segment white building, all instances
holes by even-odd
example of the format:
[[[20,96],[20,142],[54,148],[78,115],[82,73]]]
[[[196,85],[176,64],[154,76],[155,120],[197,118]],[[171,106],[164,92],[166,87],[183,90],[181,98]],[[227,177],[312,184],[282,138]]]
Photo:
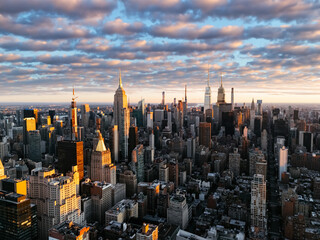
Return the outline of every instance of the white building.
[[[85,224],[84,214],[81,211],[81,197],[77,193],[77,186],[80,182],[69,176],[65,176],[57,174],[54,169],[52,170],[40,167],[42,168],[36,168],[31,171],[28,195],[31,200],[31,203],[36,204],[37,208],[39,239],[48,239],[48,230],[53,226],[67,220],[80,224]]]
[[[258,227],[260,232],[261,231],[266,231],[267,229],[266,202],[266,183],[264,179],[264,176],[260,174],[255,174],[251,183],[251,226],[254,227]]]
[[[153,112],[148,112],[147,115],[147,128],[152,128],[153,130]]]
[[[280,149],[279,154],[279,178],[280,182],[281,180],[282,173],[287,172],[288,155],[288,149],[284,146]]]
[[[181,229],[186,229],[188,222],[188,205],[187,205],[185,196],[178,194],[176,194],[171,197],[169,202],[169,206],[167,210],[167,221],[168,223],[177,225],[181,227]]]

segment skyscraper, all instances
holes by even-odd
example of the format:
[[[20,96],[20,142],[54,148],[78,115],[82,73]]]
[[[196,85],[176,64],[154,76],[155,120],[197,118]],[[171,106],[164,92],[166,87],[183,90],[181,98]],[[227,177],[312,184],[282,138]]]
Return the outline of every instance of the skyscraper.
[[[165,105],[165,93],[163,90],[162,95],[162,101],[161,104],[163,108]]]
[[[222,74],[221,77],[221,84],[219,88],[218,89],[217,104],[218,105],[227,103],[225,101],[225,91],[223,87],[222,80]]]
[[[232,112],[234,109],[234,88],[231,88],[231,100],[232,108]]]
[[[37,220],[37,206],[30,203],[30,199],[26,198],[26,196],[18,193],[12,192],[0,192],[0,231],[2,240],[21,240],[30,239],[34,240],[38,239]]]
[[[115,165],[111,163],[111,154],[110,149],[107,149],[104,143],[104,140],[99,130],[96,135],[98,135],[94,143],[93,149],[91,157],[90,176],[91,180],[94,181],[98,181],[102,182],[105,181],[112,184],[116,184],[116,167]]]
[[[134,166],[137,177],[137,179],[138,183],[144,181],[144,149],[142,144],[138,144],[140,145],[136,146],[132,152],[132,163]]]
[[[73,88],[73,95],[71,104],[70,113],[71,132],[71,140],[75,140],[74,141],[78,139],[78,132],[77,115],[77,110],[76,103],[75,99],[77,99],[77,97],[75,97],[75,93]]]
[[[113,113],[114,121],[114,125],[118,125],[119,133],[119,143],[121,154],[123,160],[127,159],[128,155],[128,140],[130,121],[130,113],[128,109],[128,107],[127,96],[123,88],[122,83],[121,75],[121,71],[119,71],[119,84],[118,88],[115,93],[114,98],[114,115]]]
[[[279,178],[280,182],[281,180],[282,173],[287,172],[288,155],[288,150],[285,146],[281,146],[283,147],[279,150]]]
[[[255,174],[251,183],[251,225],[252,227],[256,227],[261,231],[266,231],[267,227],[266,202],[266,183],[264,179],[264,176],[260,174]]]
[[[205,146],[209,148],[211,148],[211,123],[203,122],[202,121],[199,125],[199,145],[201,145]]]
[[[89,115],[90,109],[89,104],[83,104],[85,105],[81,105],[81,118],[82,126],[86,127],[87,128],[89,124]]]
[[[58,153],[58,161],[57,168],[60,172],[65,174],[69,171],[73,171],[72,170],[73,165],[78,167],[79,175],[80,179],[82,179],[84,175],[84,165],[83,161],[84,157],[83,148],[83,142],[78,142],[67,140],[63,141],[59,141],[57,149]]]
[[[128,155],[130,160],[131,158],[132,152],[134,148],[138,145],[139,140],[138,137],[139,137],[138,132],[138,127],[134,126],[131,126],[129,129],[129,136],[128,151]]]
[[[211,109],[211,88],[209,84],[209,67],[208,70],[208,76],[207,85],[205,89],[204,105],[204,113],[207,109]]]
[[[38,162],[42,161],[41,160],[41,139],[40,132],[39,130],[35,130],[33,131],[29,131],[28,134],[28,143],[29,141],[28,148],[28,157],[32,160]]]

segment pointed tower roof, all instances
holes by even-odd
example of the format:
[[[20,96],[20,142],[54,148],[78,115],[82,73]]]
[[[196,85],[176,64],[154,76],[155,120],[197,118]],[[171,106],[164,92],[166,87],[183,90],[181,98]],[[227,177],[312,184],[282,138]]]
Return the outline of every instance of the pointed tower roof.
[[[102,152],[107,151],[107,149],[104,143],[104,140],[100,131],[97,131],[98,135],[98,139],[99,139],[97,144],[94,150],[97,152]]]
[[[255,106],[254,99],[253,97],[251,105],[251,110],[255,110]]]

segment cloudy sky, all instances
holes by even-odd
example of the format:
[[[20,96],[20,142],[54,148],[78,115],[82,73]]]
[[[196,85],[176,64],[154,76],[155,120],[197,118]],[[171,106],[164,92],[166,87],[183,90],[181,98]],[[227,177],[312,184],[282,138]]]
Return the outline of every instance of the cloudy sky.
[[[235,88],[235,102],[251,102],[252,98],[259,98],[266,102],[320,102],[320,2],[316,0],[134,0],[51,0],[11,0],[0,2],[0,102],[66,102],[70,101],[74,84],[80,102],[112,102],[114,93],[118,84],[118,68],[122,69],[123,84],[130,101],[134,103],[143,98],[148,102],[161,102],[161,92],[165,90],[167,101],[171,102],[173,98],[182,99],[184,95],[184,84],[188,85],[188,102],[203,103],[208,65],[210,69],[210,82],[212,90],[212,100],[216,102],[220,71],[222,75],[227,99],[229,99],[231,86]]]

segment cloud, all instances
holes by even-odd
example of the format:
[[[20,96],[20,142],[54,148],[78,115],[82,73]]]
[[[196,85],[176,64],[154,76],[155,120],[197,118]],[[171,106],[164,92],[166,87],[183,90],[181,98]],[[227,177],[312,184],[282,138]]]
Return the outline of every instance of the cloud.
[[[190,0],[180,1],[176,0],[171,2],[169,6],[166,1],[128,0],[122,0],[129,14],[151,17],[152,19],[161,18],[162,20],[169,19],[190,19],[197,20],[209,18],[222,18],[235,19],[239,18],[248,19],[252,18],[261,21],[277,19],[287,22],[295,20],[302,20],[311,19],[318,16],[320,5],[317,1],[284,0],[267,0],[263,1],[249,0],[231,0],[215,1],[204,0],[194,1]]]
[[[199,27],[197,24],[192,23],[178,22],[179,23],[172,24],[158,25],[154,26],[150,33],[154,36],[181,39],[187,39],[191,40],[196,39],[202,39],[223,38],[227,38],[232,39],[236,37],[240,37],[243,32],[243,28],[238,26],[228,26],[220,28],[216,28],[211,25],[207,25]]]
[[[69,1],[61,0],[44,1],[42,0],[30,0],[26,1],[22,0],[12,0],[8,1],[1,1],[0,4],[1,14],[16,14],[28,12],[33,11],[37,11],[46,12],[50,14],[59,14],[66,15],[72,17],[93,17],[100,14],[110,14],[114,10],[117,5],[117,1],[111,0],[67,0]]]
[[[140,22],[126,23],[119,19],[120,18],[116,19],[117,20],[107,22],[104,24],[103,31],[106,34],[112,34],[127,35],[131,35],[135,34],[140,33],[144,30],[144,24]]]
[[[92,100],[96,97],[96,93],[112,100],[113,92],[117,85],[117,70],[120,66],[123,71],[124,86],[129,96],[135,97],[137,92],[152,98],[163,90],[172,96],[180,91],[178,87],[187,84],[193,90],[190,94],[195,101],[203,101],[203,90],[207,76],[207,65],[211,70],[210,81],[214,90],[218,85],[218,73],[225,72],[224,82],[226,87],[235,86],[244,99],[255,91],[264,94],[269,94],[277,88],[290,88],[286,97],[303,89],[307,94],[320,87],[320,45],[319,1],[277,0],[256,1],[252,0],[129,0],[123,1],[87,0],[53,1],[31,0],[27,1],[12,0],[0,4],[0,100],[19,94],[24,97],[29,91],[34,99],[36,93],[64,93],[65,87],[76,83],[81,94],[92,93]]]
[[[80,38],[84,38],[92,36],[92,33],[84,26],[74,25],[65,18],[54,18],[44,17],[38,18],[30,23],[26,22],[20,23],[16,21],[10,16],[5,16],[0,14],[0,33],[7,34],[12,34],[31,38],[40,39],[59,39]]]

